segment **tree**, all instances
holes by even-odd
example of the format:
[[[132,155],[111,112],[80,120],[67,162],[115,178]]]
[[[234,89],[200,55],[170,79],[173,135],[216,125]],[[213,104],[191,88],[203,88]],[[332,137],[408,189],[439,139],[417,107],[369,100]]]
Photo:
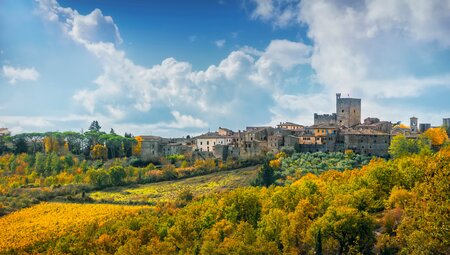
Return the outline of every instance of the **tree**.
[[[94,120],[91,124],[89,128],[89,132],[90,131],[100,132],[101,127],[98,122],[99,121]]]
[[[315,254],[320,255],[322,255],[323,254],[322,249],[323,251],[322,246],[322,237],[321,230],[320,228],[317,234],[315,246]]]
[[[123,184],[123,182],[126,176],[126,173],[123,167],[121,166],[114,166],[109,169],[109,173],[111,180],[112,185],[119,185]]]
[[[266,160],[263,165],[258,172],[257,178],[255,179],[254,184],[254,185],[259,186],[264,186],[268,187],[269,186],[275,182],[275,176],[273,167],[271,167],[269,161]]]
[[[14,153],[18,154],[22,153],[26,153],[28,150],[28,148],[26,140],[24,136],[22,135],[16,135],[18,136],[14,136],[14,139],[13,137],[12,142],[14,146]]]
[[[338,244],[337,250],[339,254],[346,254],[355,249],[364,254],[370,254],[375,242],[375,234],[374,236],[375,225],[374,220],[365,212],[360,212],[356,209],[348,207],[329,207],[324,215],[314,223],[316,231],[322,230],[322,238],[336,240]],[[332,253],[329,250],[327,253]]]
[[[430,139],[432,145],[435,146],[440,146],[449,139],[448,135],[445,129],[441,127],[437,128],[431,128],[427,130],[423,135]]]
[[[141,136],[137,136],[136,138],[135,136],[136,143],[133,148],[133,155],[138,156],[142,155],[141,154],[142,148],[142,140],[143,140]]]
[[[107,148],[105,145],[97,144],[95,145],[94,145],[91,151],[91,155],[92,159],[101,159],[105,160],[107,159],[107,155],[108,153]]]
[[[392,139],[391,144],[389,148],[389,154],[394,158],[398,158],[409,155],[413,154],[426,153],[430,151],[429,143],[426,137],[420,137],[416,139],[408,139],[403,135],[401,134],[396,136]]]

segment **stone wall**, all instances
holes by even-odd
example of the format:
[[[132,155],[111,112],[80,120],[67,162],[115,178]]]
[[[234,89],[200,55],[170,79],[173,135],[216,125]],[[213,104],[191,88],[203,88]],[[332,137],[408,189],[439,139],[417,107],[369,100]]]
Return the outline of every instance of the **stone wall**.
[[[340,98],[340,94],[337,94],[336,103],[337,124],[340,126],[352,127],[361,123],[361,99],[351,98]]]
[[[336,121],[337,117],[336,113],[330,114],[319,114],[315,113],[314,116],[314,125],[325,124],[336,124]]]
[[[351,150],[356,153],[364,155],[385,157],[388,156],[388,151],[390,144],[390,135],[386,134],[366,135],[368,134],[343,134],[343,140],[344,150]]]

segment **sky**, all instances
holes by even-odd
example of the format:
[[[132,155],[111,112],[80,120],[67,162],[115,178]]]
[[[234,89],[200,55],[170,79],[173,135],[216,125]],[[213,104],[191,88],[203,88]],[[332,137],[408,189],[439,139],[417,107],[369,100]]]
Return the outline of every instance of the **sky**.
[[[120,134],[127,132],[136,135],[156,135],[174,137],[199,134],[222,127],[241,130],[247,126],[272,125],[287,121],[308,125],[313,124],[313,113],[331,113],[335,111],[335,93],[362,99],[362,118],[377,117],[386,121],[409,123],[409,117],[417,116],[420,123],[442,124],[442,118],[450,118],[450,0],[240,0],[156,1],[134,0],[0,0],[0,127],[8,127],[14,133],[56,131],[85,131],[93,120],[98,120],[104,131],[114,130]]]

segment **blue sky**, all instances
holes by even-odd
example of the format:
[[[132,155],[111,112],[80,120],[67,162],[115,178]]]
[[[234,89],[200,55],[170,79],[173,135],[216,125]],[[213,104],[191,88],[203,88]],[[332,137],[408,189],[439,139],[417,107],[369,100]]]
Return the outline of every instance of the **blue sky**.
[[[370,116],[395,122],[400,120],[407,123],[411,115],[418,117],[419,121],[440,125],[444,117],[450,116],[450,1],[400,0],[371,0],[362,2],[321,0],[172,1],[117,1],[31,0],[27,1],[3,0],[0,4],[0,126],[8,127],[15,133],[35,131],[79,130],[87,128],[92,120],[97,119],[106,131],[113,127],[116,131],[167,136],[180,136],[198,134],[222,126],[237,130],[254,125],[274,125],[281,121],[290,121],[312,125],[313,113],[333,113],[335,92],[362,98],[363,118]]]

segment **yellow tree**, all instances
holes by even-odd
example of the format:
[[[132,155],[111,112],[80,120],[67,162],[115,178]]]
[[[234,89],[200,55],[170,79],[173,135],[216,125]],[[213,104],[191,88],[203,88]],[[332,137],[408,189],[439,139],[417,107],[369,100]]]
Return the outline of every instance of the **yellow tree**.
[[[106,160],[107,158],[107,147],[104,145],[100,144],[96,144],[96,145],[92,147],[91,154],[92,158],[95,159],[101,159]]]
[[[141,136],[136,136],[135,138],[137,142],[134,146],[133,149],[133,153],[135,156],[139,156],[141,155],[142,147],[142,140],[143,140]]]
[[[441,145],[448,140],[448,136],[446,131],[444,128],[440,127],[436,128],[431,128],[427,130],[424,134],[427,138],[429,138],[433,146],[439,146]]]
[[[60,151],[59,150],[59,142],[57,138],[53,136],[46,136],[44,139],[44,145],[45,153],[56,152]]]

